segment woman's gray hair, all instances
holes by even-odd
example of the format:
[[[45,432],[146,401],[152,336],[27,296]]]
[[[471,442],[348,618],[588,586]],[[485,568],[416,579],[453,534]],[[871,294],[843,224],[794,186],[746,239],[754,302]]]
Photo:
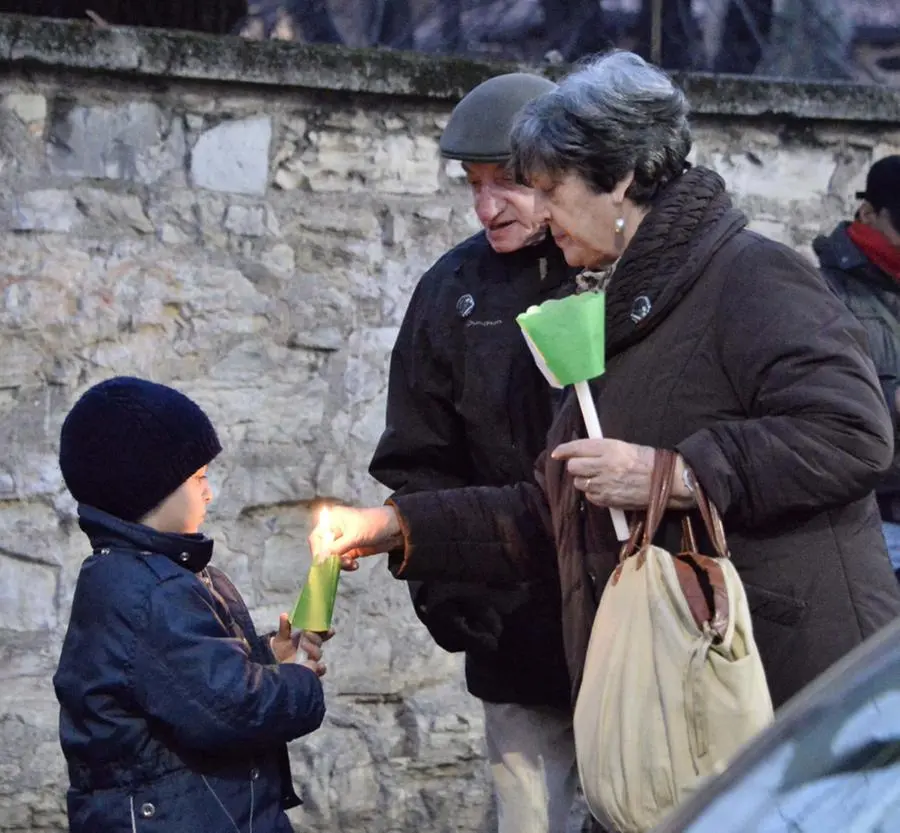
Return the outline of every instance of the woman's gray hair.
[[[680,175],[686,168],[692,140],[688,119],[689,106],[684,94],[663,71],[631,52],[615,51],[594,59],[565,78],[557,88],[528,103],[518,116],[511,132],[512,164],[519,180],[529,182],[535,175],[546,175],[556,179],[570,172],[580,175],[599,193],[608,193],[633,170],[635,178],[626,195],[637,204],[649,204],[664,184]]]

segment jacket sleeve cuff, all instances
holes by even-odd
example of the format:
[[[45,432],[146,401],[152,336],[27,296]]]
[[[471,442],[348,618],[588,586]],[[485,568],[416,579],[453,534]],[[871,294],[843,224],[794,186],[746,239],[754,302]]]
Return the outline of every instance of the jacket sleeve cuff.
[[[697,481],[723,517],[734,507],[741,490],[737,476],[714,436],[709,430],[704,429],[693,434],[677,445],[676,449],[682,456],[694,474]]]
[[[419,581],[510,583],[525,580],[522,576],[542,570],[547,561],[555,565],[555,550],[546,502],[533,484],[519,484],[515,487],[478,487],[395,496],[390,502],[397,513],[404,542],[404,552],[393,554],[388,565],[396,577]]]
[[[418,492],[405,495],[396,494],[386,501],[386,505],[391,506],[397,515],[404,543],[403,548],[392,550],[389,554],[388,567],[393,576],[401,579],[429,577],[429,563],[420,563],[415,559],[416,551],[423,545],[427,547],[428,533],[423,531],[445,526],[441,523],[441,505],[434,492]],[[411,562],[413,575],[410,576]]]

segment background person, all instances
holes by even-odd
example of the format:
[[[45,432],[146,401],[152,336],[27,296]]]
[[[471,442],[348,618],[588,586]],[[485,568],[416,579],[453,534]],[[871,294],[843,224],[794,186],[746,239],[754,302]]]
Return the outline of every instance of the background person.
[[[473,89],[455,108],[439,143],[443,156],[462,161],[483,230],[449,251],[423,276],[412,296],[391,357],[385,430],[370,465],[370,474],[400,495],[465,486],[499,486],[531,479],[552,418],[552,390],[535,366],[514,317],[529,306],[572,289],[571,272],[542,222],[535,217],[534,191],[516,182],[509,164],[509,130],[521,105],[556,86],[540,76],[518,73],[494,77]],[[462,577],[460,584],[436,581],[409,584],[416,613],[440,646],[449,651],[465,651],[467,689],[484,704],[487,751],[498,805],[499,833],[563,833],[577,784],[567,674],[562,642],[559,583],[551,564],[525,584],[518,576],[500,584]]]
[[[900,421],[900,154],[884,158],[872,165],[867,176],[866,189],[856,195],[861,201],[854,222],[843,222],[828,236],[819,237],[813,243],[823,275],[831,288],[847,305],[866,330],[869,349],[880,378],[895,430],[895,455],[893,464],[876,488],[883,529],[893,569],[900,580],[900,455],[897,444]]]

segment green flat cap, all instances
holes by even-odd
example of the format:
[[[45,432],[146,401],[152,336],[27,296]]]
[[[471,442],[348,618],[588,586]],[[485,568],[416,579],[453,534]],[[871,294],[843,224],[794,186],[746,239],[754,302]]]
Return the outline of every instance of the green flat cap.
[[[526,73],[512,73],[494,77],[476,86],[455,107],[439,142],[441,154],[446,158],[472,162],[504,162],[511,154],[509,136],[516,115],[526,103],[556,88],[555,83],[543,77]]]

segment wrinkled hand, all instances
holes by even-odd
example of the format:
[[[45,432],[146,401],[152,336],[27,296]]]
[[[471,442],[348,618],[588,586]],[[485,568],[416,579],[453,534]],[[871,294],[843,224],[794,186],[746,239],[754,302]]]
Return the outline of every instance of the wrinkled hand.
[[[302,654],[306,658],[299,663],[310,669],[320,677],[324,676],[327,670],[323,658],[323,643],[332,638],[334,634],[333,629],[324,634],[308,631],[292,631],[288,614],[283,612],[279,618],[279,626],[277,632],[270,638],[270,646],[275,657],[279,663],[298,661],[298,654]]]
[[[343,569],[350,571],[358,569],[357,558],[386,552],[403,547],[404,542],[397,514],[393,508],[389,506],[375,508],[357,509],[341,506],[335,506],[330,509],[329,524],[333,539],[331,546],[332,554],[340,556]],[[322,534],[320,530],[314,529],[310,537],[311,544],[316,535],[321,538]]]
[[[554,459],[567,461],[567,472],[574,477],[574,487],[584,493],[586,499],[593,504],[602,507],[611,507],[625,510],[646,508],[649,503],[651,478],[655,457],[653,448],[610,439],[583,439],[561,444],[551,453]]]
[[[567,461],[567,472],[574,477],[574,487],[583,492],[587,500],[594,505],[625,510],[644,509],[649,505],[651,480],[655,459],[655,448],[609,439],[582,439],[559,445],[551,454],[554,459]],[[696,504],[693,496],[683,483],[685,463],[679,454],[673,476],[669,507],[686,510]]]

